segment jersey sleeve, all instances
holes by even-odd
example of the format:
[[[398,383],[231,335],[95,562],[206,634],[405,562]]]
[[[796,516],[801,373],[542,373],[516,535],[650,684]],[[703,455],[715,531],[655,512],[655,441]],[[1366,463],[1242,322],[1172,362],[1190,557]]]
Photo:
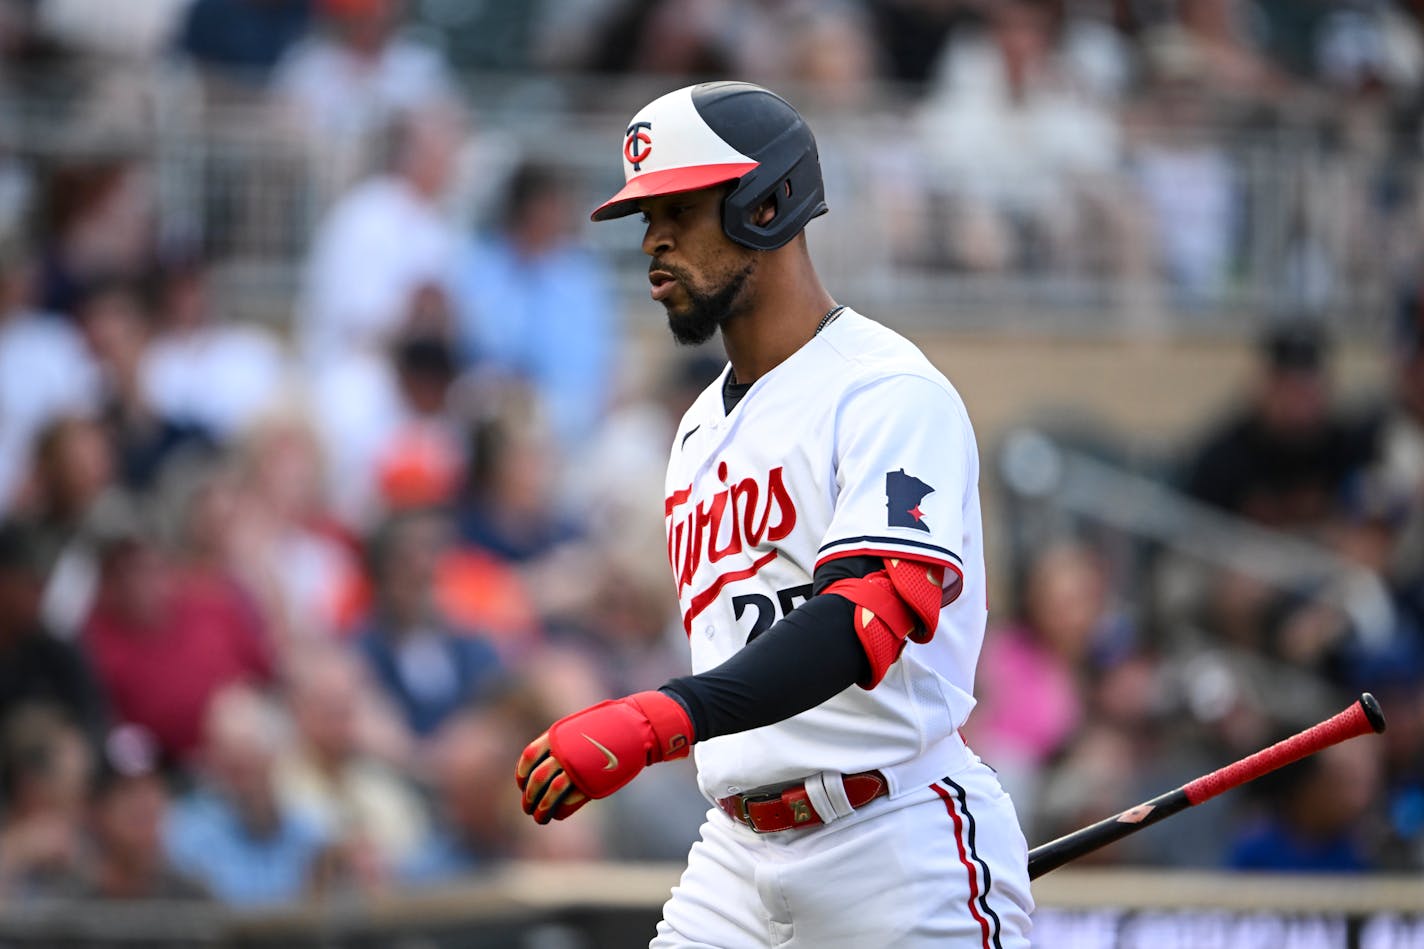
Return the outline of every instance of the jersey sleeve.
[[[851,392],[837,414],[834,475],[837,492],[832,519],[817,554],[817,568],[836,559],[861,556],[908,557],[941,565],[961,578],[965,498],[977,473],[973,435],[964,407],[950,390],[917,375],[892,376]]]

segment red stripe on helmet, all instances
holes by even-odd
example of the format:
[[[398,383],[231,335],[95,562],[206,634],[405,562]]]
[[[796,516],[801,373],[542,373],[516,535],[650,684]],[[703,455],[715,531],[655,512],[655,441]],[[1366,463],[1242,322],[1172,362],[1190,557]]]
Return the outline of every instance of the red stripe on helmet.
[[[698,165],[644,172],[630,179],[622,189],[592,213],[591,221],[603,221],[632,214],[637,210],[636,202],[645,198],[694,191],[736,180],[758,166],[758,162],[731,163]]]

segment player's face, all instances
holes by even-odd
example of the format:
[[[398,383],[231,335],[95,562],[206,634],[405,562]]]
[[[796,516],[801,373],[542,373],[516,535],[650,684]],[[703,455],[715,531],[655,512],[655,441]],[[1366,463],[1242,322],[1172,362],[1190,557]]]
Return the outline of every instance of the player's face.
[[[748,307],[756,260],[755,252],[731,242],[722,231],[721,212],[724,187],[646,199],[640,205],[646,227],[642,248],[652,258],[649,269],[652,299],[662,303],[667,311],[670,330],[678,342],[694,346],[707,341],[721,327]]]

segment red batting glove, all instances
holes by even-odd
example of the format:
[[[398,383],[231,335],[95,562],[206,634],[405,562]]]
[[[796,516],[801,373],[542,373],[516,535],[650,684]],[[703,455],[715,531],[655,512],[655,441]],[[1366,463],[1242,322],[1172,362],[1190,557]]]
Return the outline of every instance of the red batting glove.
[[[628,783],[647,765],[688,755],[694,738],[691,720],[682,705],[664,692],[645,691],[617,700],[605,701],[561,719],[526,747],[516,767],[516,781],[523,794],[523,810],[541,824],[567,818],[591,799],[607,797]]]

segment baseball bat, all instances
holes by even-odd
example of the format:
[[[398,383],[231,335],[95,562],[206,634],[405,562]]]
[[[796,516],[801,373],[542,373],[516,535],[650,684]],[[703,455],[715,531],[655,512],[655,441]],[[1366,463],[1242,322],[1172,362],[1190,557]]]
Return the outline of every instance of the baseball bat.
[[[1183,786],[1096,823],[1034,848],[1029,852],[1028,869],[1030,879],[1035,879],[1066,863],[1202,802],[1333,745],[1364,734],[1384,732],[1386,724],[1381,708],[1372,694],[1364,693],[1357,702],[1330,718],[1256,753],[1196,779]]]

